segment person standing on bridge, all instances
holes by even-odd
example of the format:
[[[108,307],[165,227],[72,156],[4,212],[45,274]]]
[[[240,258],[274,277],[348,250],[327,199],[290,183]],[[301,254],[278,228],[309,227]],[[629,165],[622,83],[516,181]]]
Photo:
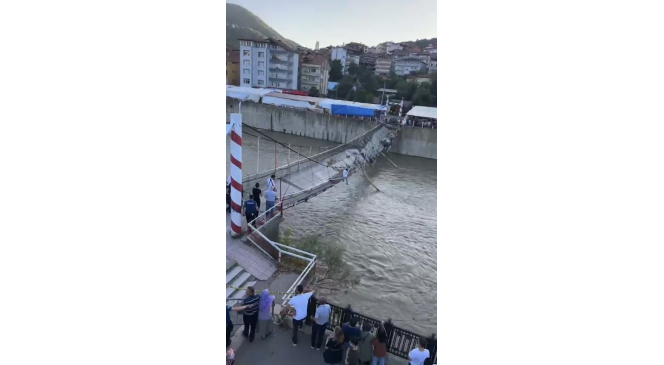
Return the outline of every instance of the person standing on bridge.
[[[253,200],[256,202],[257,206],[257,212],[260,212],[261,199],[260,199],[262,191],[261,191],[259,183],[256,183],[254,188],[252,190]]]
[[[267,180],[267,188],[268,190],[272,190],[276,192],[276,185],[275,181],[276,177],[274,174]]]
[[[276,200],[276,192],[273,190],[268,190],[265,192],[266,206],[266,218],[267,218],[271,217],[273,213],[272,211],[274,208]]]
[[[257,205],[255,201],[253,199],[253,195],[250,195],[248,200],[244,202],[245,206],[245,214],[247,222],[248,227],[250,223],[256,219],[258,215],[257,210]],[[256,226],[256,223],[254,222],[253,225]]]
[[[343,181],[347,182],[346,183],[347,186],[348,184],[348,172],[347,168],[344,168],[342,174],[343,178]]]

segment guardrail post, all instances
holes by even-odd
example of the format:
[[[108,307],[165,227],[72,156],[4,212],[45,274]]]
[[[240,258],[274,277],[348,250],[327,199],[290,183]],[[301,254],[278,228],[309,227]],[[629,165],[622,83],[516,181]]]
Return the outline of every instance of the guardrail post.
[[[257,137],[257,173],[259,173],[259,164],[260,146],[260,137],[261,136]]]

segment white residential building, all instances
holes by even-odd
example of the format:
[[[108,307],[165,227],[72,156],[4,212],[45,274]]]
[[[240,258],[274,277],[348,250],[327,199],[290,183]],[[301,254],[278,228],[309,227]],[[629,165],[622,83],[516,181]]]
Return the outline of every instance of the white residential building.
[[[416,58],[406,58],[394,61],[395,73],[401,76],[408,75],[412,72],[421,72],[426,70],[426,64],[422,61]]]
[[[358,66],[360,63],[360,56],[356,55],[351,52],[345,47],[333,47],[331,55],[331,60],[339,60],[343,67],[343,74],[347,74],[349,67],[351,63],[356,63]]]
[[[328,90],[329,74],[330,66],[326,56],[319,54],[309,53],[301,56],[302,60],[302,68],[300,84],[300,91],[309,92],[312,87],[316,87],[321,95],[326,95]]]
[[[341,62],[343,74],[347,74],[347,59],[348,53],[345,47],[334,47],[335,48],[332,48],[331,57],[331,61],[338,60]]]
[[[403,50],[404,47],[400,44],[399,43],[387,42],[386,45],[386,51],[387,53],[391,53],[397,50]]]
[[[391,58],[387,57],[381,57],[376,59],[375,64],[375,69],[374,74],[378,75],[389,76],[390,72],[392,66],[394,61]]]
[[[428,68],[429,73],[437,72],[437,57],[433,55],[429,64],[429,70]]]
[[[271,39],[262,40],[240,39],[240,86],[253,87],[270,87],[297,90],[299,85],[298,83],[299,65],[299,56],[297,52],[279,40]]]

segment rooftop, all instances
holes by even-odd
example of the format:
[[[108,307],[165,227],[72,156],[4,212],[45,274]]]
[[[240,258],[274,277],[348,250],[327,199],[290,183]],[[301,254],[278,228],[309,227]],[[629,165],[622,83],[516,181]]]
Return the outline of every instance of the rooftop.
[[[396,62],[415,61],[422,63],[426,63],[425,62],[417,58],[416,58],[408,57],[410,58],[405,58],[394,61]]]
[[[305,64],[324,65],[328,60],[326,56],[321,54],[312,53],[306,54],[301,55],[300,59],[303,64]]]
[[[288,51],[292,52],[297,53],[297,50],[289,46],[282,41],[278,39],[272,38],[263,39],[253,38],[238,38],[238,40],[243,41],[249,41],[266,43],[270,43],[281,47]]]

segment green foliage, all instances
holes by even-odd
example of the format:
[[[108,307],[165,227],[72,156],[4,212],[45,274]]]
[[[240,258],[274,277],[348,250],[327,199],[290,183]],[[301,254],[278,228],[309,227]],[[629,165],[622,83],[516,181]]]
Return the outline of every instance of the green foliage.
[[[329,81],[336,82],[337,82],[342,79],[343,75],[342,69],[342,65],[340,60],[333,60],[330,64],[331,69],[329,73]]]
[[[308,96],[316,97],[320,96],[320,93],[318,89],[314,86],[313,88],[312,86],[308,93]]]
[[[260,39],[271,38],[280,39],[289,46],[293,48],[298,47],[297,43],[282,36],[275,30],[268,25],[260,18],[245,8],[239,5],[226,3],[226,44],[239,48],[239,42],[238,38],[243,38]]]
[[[291,229],[287,229],[281,241],[282,244],[302,250],[317,255],[316,286],[319,288],[335,290],[350,288],[355,288],[360,282],[360,277],[348,263],[346,259],[346,248],[337,243],[329,242],[325,242],[318,236],[309,236],[299,240],[293,240]]]
[[[338,90],[338,95],[346,100],[350,100],[347,98],[349,91],[351,91],[354,85],[352,78],[350,76],[346,75],[340,80],[338,86],[337,84]]]
[[[348,74],[352,75],[353,76],[357,75],[359,67],[356,63],[352,62],[351,62],[348,69]]]

